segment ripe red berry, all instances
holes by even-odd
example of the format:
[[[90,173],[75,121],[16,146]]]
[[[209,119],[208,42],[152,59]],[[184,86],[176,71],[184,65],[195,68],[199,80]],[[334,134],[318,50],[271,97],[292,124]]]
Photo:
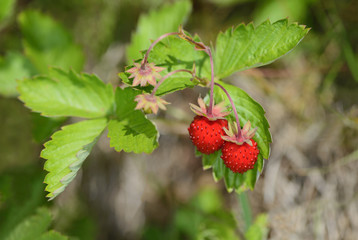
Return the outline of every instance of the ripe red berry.
[[[225,165],[235,173],[243,173],[253,168],[255,163],[256,163],[259,152],[259,149],[257,148],[257,144],[252,138],[251,140],[252,146],[245,142],[241,145],[231,142],[225,141],[222,148],[222,155],[221,157]]]
[[[219,119],[211,121],[207,118],[203,116],[196,116],[190,125],[188,129],[191,140],[196,147],[198,151],[205,154],[209,154],[213,153],[221,148],[224,142],[224,140],[220,137],[225,134],[223,127],[228,127],[228,123],[226,119]]]

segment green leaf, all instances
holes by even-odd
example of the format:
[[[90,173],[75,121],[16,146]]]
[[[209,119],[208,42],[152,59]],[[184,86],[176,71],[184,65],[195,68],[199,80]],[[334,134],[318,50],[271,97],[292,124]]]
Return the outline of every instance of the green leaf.
[[[16,226],[16,228],[9,234],[5,240],[29,240],[38,239],[41,234],[45,232],[48,228],[52,220],[51,215],[48,209],[44,208],[39,208],[36,214],[26,219]]]
[[[287,19],[283,19],[272,24],[268,21],[263,22],[262,24],[256,27],[251,24],[246,25],[242,24],[233,29],[231,28],[224,32],[219,34],[216,41],[215,64],[215,73],[218,78],[224,78],[229,76],[234,72],[243,70],[268,64],[292,50],[303,38],[309,31],[305,26],[299,25],[297,23],[289,24]]]
[[[104,117],[111,113],[114,99],[113,89],[110,84],[106,85],[95,75],[83,74],[78,74],[71,70],[67,72],[60,69],[51,68],[48,75],[38,76],[31,79],[27,79],[18,82],[18,90],[20,93],[20,99],[24,102],[26,106],[37,112],[41,112],[42,115],[49,116],[74,116],[90,118]]]
[[[52,231],[49,231],[41,235],[42,236],[38,239],[41,240],[66,240],[70,239],[66,236],[64,236],[59,233],[55,231],[51,230]]]
[[[51,198],[50,200],[54,198],[65,189],[70,182],[74,179],[83,162],[90,153],[98,138],[107,125],[107,120],[103,118],[99,119],[88,120],[65,126],[61,130],[56,132],[52,137],[52,139],[44,144],[45,148],[41,153],[41,157],[47,160],[43,168],[49,172],[46,176],[44,181],[47,185],[46,190],[50,193],[46,196]]]
[[[267,224],[268,226],[268,218],[266,214],[260,214],[256,219],[253,225],[251,225],[247,232],[245,234],[245,238],[248,240],[260,240],[267,239],[268,229]]]
[[[40,206],[46,203],[45,200],[43,179],[44,175],[42,169],[39,168],[37,164],[27,164],[24,166],[18,166],[11,168],[8,167],[7,170],[2,170],[0,176],[0,239],[5,239],[15,228],[19,224],[25,219],[34,214],[36,209]]]
[[[134,109],[136,104],[133,98],[141,92],[128,88],[123,89],[117,88],[115,96],[117,105],[116,114],[116,119],[110,120],[108,128],[108,136],[110,139],[110,146],[115,148],[116,151],[124,150],[126,152],[143,153],[151,153],[158,145],[158,133],[153,123],[147,119],[143,112]]]
[[[250,170],[243,174],[233,173],[230,169],[226,167],[221,157],[221,150],[209,155],[202,154],[203,160],[203,164],[206,169],[212,168],[213,177],[216,182],[224,178],[225,185],[228,192],[232,192],[234,190],[237,192],[241,192],[249,189],[253,189],[255,185],[257,177],[256,174],[260,174],[257,170],[258,163],[259,161],[255,164],[254,169]]]
[[[63,26],[52,19],[52,18],[34,10],[26,10],[19,15],[18,19],[22,33],[24,38],[23,42],[25,50],[25,53],[36,67],[39,72],[44,73],[48,72],[48,66],[55,66],[67,69],[71,68],[77,71],[81,71],[83,67],[84,57],[81,48],[74,43],[72,37]]]
[[[139,20],[136,32],[132,36],[131,43],[127,49],[127,63],[131,62],[136,59],[142,57],[140,51],[147,49],[150,46],[151,42],[150,40],[154,40],[165,33],[177,31],[179,25],[183,23],[191,12],[191,5],[190,1],[186,0],[182,0],[170,5],[165,5],[157,10],[151,11],[146,15],[142,15]]]
[[[163,76],[172,71],[180,69],[193,70],[193,62],[196,66],[196,75],[201,78],[205,78],[210,75],[208,64],[209,64],[208,57],[204,52],[195,50],[193,45],[183,40],[176,36],[169,36],[157,44],[151,52],[148,59],[149,62],[154,62],[158,66],[166,68],[160,73]],[[196,80],[192,81],[192,74],[185,72],[179,72],[166,79],[159,87],[156,93],[159,96],[167,94],[190,87],[191,88],[197,85],[200,81]],[[126,73],[120,73],[120,76],[124,83],[132,86],[133,79],[128,79],[130,74]],[[152,91],[153,87],[150,86],[146,87],[135,87],[138,89],[148,92]],[[196,42],[201,40],[197,37],[195,37]],[[125,69],[130,68],[134,66],[130,66]]]
[[[221,154],[221,151],[216,151],[216,152],[209,155],[205,154],[202,154],[201,153],[197,151],[196,153],[200,156],[201,155],[202,157],[202,162],[204,171],[205,170],[210,169],[214,163],[215,163],[216,159],[220,158]]]
[[[21,53],[15,52],[9,52],[4,59],[0,58],[0,94],[7,97],[14,96],[18,95],[16,88],[17,85],[16,80],[23,79],[23,78],[32,76],[36,72],[34,68],[31,64]]]
[[[16,1],[14,0],[1,0],[0,3],[0,24],[1,26],[1,22],[12,15],[15,5]]]
[[[160,73],[163,75],[175,70],[181,69],[192,70],[195,62],[196,74],[199,78],[208,78],[210,75],[209,59],[206,53],[202,51],[195,50],[193,45],[183,40],[176,36],[170,36],[157,44],[151,52],[148,59],[149,62],[153,62],[157,65],[166,68]],[[173,75],[162,83],[158,89],[156,95],[164,95],[175,91],[184,89],[188,87],[193,87],[199,83],[198,81],[193,82],[191,74],[185,72],[181,72]],[[194,36],[194,40],[199,42],[201,41],[198,36]]]

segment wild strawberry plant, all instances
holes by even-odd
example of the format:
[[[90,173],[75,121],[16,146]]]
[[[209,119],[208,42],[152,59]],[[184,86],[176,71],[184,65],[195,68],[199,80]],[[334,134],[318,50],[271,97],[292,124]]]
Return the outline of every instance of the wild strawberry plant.
[[[95,75],[56,68],[50,68],[46,74],[18,81],[19,98],[30,109],[49,117],[79,117],[85,120],[65,126],[53,134],[52,139],[46,143],[40,156],[46,160],[44,169],[49,172],[45,178],[47,196],[52,199],[62,192],[73,179],[103,132],[107,129],[111,147],[118,151],[150,154],[159,146],[158,141],[159,133],[152,121],[147,118],[146,114],[162,112],[171,105],[165,100],[165,95],[188,88],[203,87],[208,89],[208,94],[203,100],[199,98],[199,106],[189,105],[196,116],[188,127],[191,140],[197,148],[197,154],[202,156],[204,170],[212,168],[213,176],[216,181],[223,178],[228,191],[240,191],[255,187],[256,180],[262,171],[265,159],[269,159],[271,136],[263,108],[245,92],[241,89],[225,82],[225,78],[239,71],[268,64],[289,52],[298,44],[307,33],[309,29],[295,23],[291,24],[285,19],[272,23],[266,21],[258,26],[241,24],[218,34],[215,46],[209,47],[197,35],[193,36],[180,27],[176,29],[190,12],[190,3],[186,1],[179,1],[172,6],[166,7],[157,12],[153,12],[140,20],[137,32],[133,36],[133,42],[128,49],[129,64],[119,76],[124,85],[114,87],[105,83]],[[166,27],[153,29],[154,24],[168,20]],[[150,39],[155,39],[151,44]]]

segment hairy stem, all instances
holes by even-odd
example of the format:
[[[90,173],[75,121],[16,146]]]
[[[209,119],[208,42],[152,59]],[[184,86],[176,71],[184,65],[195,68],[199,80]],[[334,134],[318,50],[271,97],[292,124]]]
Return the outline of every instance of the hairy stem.
[[[170,72],[161,78],[161,79],[156,85],[151,94],[153,96],[154,96],[156,92],[159,87],[164,81],[165,80],[169,77],[176,73],[181,72],[186,72],[192,74],[193,74],[193,72],[189,70],[183,69],[177,69],[179,70],[175,70],[171,72]]]
[[[150,51],[152,50],[155,45],[163,39],[169,36],[174,35],[178,35],[178,33],[177,32],[173,32],[171,33],[167,33],[161,36],[152,43],[148,49],[143,59],[141,64],[141,68],[143,69],[146,67],[144,67],[147,62]]]
[[[208,116],[212,115],[214,104],[213,94],[214,82],[214,66],[212,54],[210,47],[207,46],[201,42],[197,42],[192,39],[192,38],[188,36],[181,30],[179,30],[178,36],[183,39],[189,42],[190,43],[195,45],[195,49],[197,50],[201,50],[208,54],[208,55],[210,59],[211,70],[210,95],[210,100],[209,107],[207,111]]]
[[[241,128],[239,119],[237,111],[232,99],[230,95],[227,91],[222,85],[218,83],[213,83],[219,87],[224,91],[228,98],[232,107],[232,109],[233,109],[236,120],[237,127],[238,131],[238,137],[241,137],[242,136],[241,132]]]
[[[210,48],[206,46],[206,48],[205,52],[209,55],[211,68],[211,74],[210,91],[210,99],[208,111],[208,115],[211,115],[213,110],[214,100],[213,102],[214,97],[213,99],[214,80],[214,66],[212,54]]]

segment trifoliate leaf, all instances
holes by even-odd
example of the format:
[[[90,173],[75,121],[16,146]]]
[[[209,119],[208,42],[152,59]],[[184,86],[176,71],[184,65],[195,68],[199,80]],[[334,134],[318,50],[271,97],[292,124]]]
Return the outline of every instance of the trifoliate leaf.
[[[78,74],[71,70],[72,71],[67,72],[60,69],[51,68],[48,75],[38,76],[31,79],[27,79],[18,82],[18,90],[20,93],[20,99],[24,102],[26,106],[30,108],[34,111],[46,116],[74,116],[90,118],[104,117],[112,112],[112,106],[114,99],[113,89],[111,85],[105,85],[96,75],[82,74]]]
[[[44,169],[49,172],[46,176],[44,181],[47,185],[46,190],[50,193],[46,196],[51,198],[50,200],[54,198],[65,189],[70,182],[74,179],[83,162],[90,153],[98,138],[107,125],[107,120],[103,118],[99,119],[88,120],[65,126],[60,130],[54,133],[51,140],[45,143],[45,148],[41,153],[41,157],[48,160],[45,163]]]
[[[272,24],[268,21],[263,22],[262,24],[256,27],[252,24],[245,25],[241,24],[235,28],[231,28],[226,31],[219,34],[216,41],[215,64],[215,76],[221,79],[229,76],[234,72],[243,70],[268,64],[292,50],[303,38],[307,34],[309,30],[304,26],[296,24],[289,24],[287,19],[283,19]]]
[[[108,128],[108,136],[110,139],[110,146],[115,148],[116,151],[121,151],[139,153],[151,153],[158,145],[158,133],[153,123],[147,119],[143,112],[135,109],[136,103],[134,99],[136,95],[140,94],[140,91],[129,88],[121,89],[117,88],[115,97],[116,99],[116,118],[111,120],[110,120]]]
[[[155,41],[154,40],[165,33],[177,31],[179,25],[183,23],[191,12],[191,5],[190,1],[186,0],[181,0],[183,1],[178,1],[173,4],[164,5],[164,6],[157,10],[150,11],[149,14],[141,16],[138,23],[136,32],[132,36],[131,43],[127,49],[127,62],[132,64],[132,61],[142,57],[141,51],[146,49],[150,46],[151,40]]]
[[[25,57],[20,53],[15,52],[11,52],[6,55],[4,59],[0,58],[0,94],[7,97],[14,96],[18,95],[16,88],[17,84],[16,81],[22,79],[26,77],[31,77],[36,72],[34,68],[26,57]]]
[[[56,66],[67,70],[71,68],[77,71],[81,71],[83,67],[84,57],[81,49],[73,41],[72,37],[63,26],[52,19],[52,18],[34,10],[26,10],[19,15],[18,19],[21,31],[24,38],[23,42],[25,50],[25,53],[40,73],[48,73],[48,66]]]

